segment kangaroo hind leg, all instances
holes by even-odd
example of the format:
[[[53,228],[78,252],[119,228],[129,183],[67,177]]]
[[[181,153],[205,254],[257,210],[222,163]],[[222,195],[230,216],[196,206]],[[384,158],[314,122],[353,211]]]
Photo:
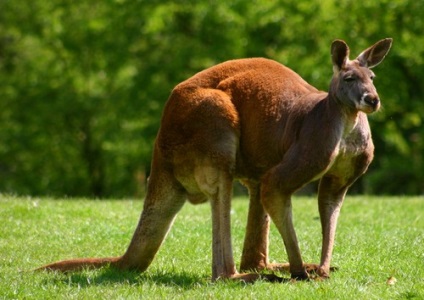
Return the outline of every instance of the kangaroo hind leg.
[[[269,267],[268,256],[268,239],[270,223],[270,218],[264,209],[260,199],[260,184],[256,182],[245,180],[242,182],[248,189],[250,198],[247,224],[241,261],[240,268],[241,271],[254,270],[261,270]]]
[[[271,274],[267,274],[263,275],[255,273],[238,273],[236,269],[233,256],[231,232],[231,207],[232,185],[233,179],[231,174],[223,170],[215,170],[216,178],[215,192],[210,195],[211,206],[212,210],[212,280],[214,281],[218,279],[232,279],[247,282],[253,282],[259,279],[263,279],[269,281],[281,281],[281,278]]]

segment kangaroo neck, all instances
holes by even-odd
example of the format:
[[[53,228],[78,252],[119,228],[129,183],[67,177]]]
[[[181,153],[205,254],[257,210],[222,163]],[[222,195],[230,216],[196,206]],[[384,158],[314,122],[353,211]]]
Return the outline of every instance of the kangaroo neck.
[[[326,108],[328,111],[327,115],[343,129],[341,133],[343,138],[348,135],[358,126],[360,116],[365,113],[359,111],[354,107],[348,106],[338,99],[334,93],[329,92],[327,98],[323,101],[326,101]]]

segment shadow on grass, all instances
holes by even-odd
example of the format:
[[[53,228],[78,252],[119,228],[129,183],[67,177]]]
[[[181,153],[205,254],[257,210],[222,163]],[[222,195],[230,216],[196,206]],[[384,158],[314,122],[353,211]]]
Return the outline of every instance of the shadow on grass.
[[[158,271],[141,273],[137,272],[117,270],[112,268],[106,268],[98,271],[86,271],[75,273],[62,274],[54,279],[52,280],[59,283],[80,288],[84,288],[97,285],[97,286],[119,284],[134,286],[146,284],[151,285],[158,285],[171,287],[176,286],[185,290],[189,290],[201,286],[206,286],[212,284],[210,275],[206,274],[196,274],[185,272],[169,272],[157,270]],[[280,277],[270,274],[261,274],[261,280],[269,282],[289,282],[290,279]],[[239,284],[243,285],[247,283],[240,281],[230,281],[234,284]],[[50,284],[52,279],[46,279]]]
[[[74,273],[62,274],[54,279],[52,280],[59,283],[77,287],[84,288],[95,285],[111,285],[115,284],[132,285],[140,285],[145,284],[169,286],[177,286],[184,289],[190,289],[196,286],[210,284],[210,278],[206,275],[202,276],[201,274],[197,275],[190,273],[182,272],[178,273],[161,271],[140,273],[141,272],[123,271],[110,268],[106,268],[98,271],[85,271]],[[50,284],[52,279],[46,279]]]

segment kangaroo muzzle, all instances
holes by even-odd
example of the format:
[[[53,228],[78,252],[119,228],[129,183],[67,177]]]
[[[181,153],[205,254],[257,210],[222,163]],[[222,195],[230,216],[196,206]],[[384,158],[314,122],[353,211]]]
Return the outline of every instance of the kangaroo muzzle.
[[[376,94],[364,93],[362,97],[361,98],[361,103],[365,104],[367,106],[373,110],[371,112],[377,111],[380,107],[380,100],[378,95]]]

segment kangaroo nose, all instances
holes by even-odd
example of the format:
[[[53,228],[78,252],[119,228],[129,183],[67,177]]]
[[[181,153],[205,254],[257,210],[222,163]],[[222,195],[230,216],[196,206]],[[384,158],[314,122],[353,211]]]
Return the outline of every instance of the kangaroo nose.
[[[375,109],[378,109],[380,103],[380,99],[379,99],[378,95],[366,94],[364,98],[364,102],[365,102],[371,106]]]

